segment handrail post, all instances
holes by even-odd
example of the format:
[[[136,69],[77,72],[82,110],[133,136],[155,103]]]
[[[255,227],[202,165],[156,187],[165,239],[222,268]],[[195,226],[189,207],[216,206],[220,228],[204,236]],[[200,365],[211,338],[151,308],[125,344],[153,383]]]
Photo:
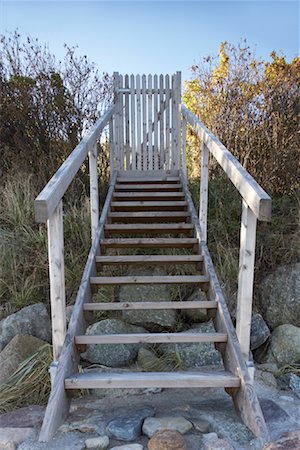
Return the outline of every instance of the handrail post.
[[[89,159],[90,185],[90,198],[91,220],[91,238],[93,242],[95,236],[98,225],[99,219],[99,198],[98,175],[98,163],[97,165],[98,157],[98,149],[96,142],[88,153]]]
[[[114,123],[113,118],[112,116],[109,122],[109,143],[110,161],[110,180],[112,179],[113,173],[115,168],[114,165],[115,145],[114,147]]]
[[[209,154],[209,150],[207,146],[204,141],[202,142],[201,161],[200,195],[199,216],[199,220],[202,233],[202,238],[206,243],[207,237],[207,220],[208,198],[208,172]]]
[[[65,288],[64,252],[63,225],[63,211],[62,200],[60,202],[52,214],[47,221],[48,239],[49,268],[50,288],[51,315],[52,323],[52,333],[53,355],[54,362],[58,361],[64,343],[66,332],[66,311]]]
[[[183,116],[182,119],[182,157],[181,166],[185,177],[187,180],[187,173],[186,154],[186,137],[187,125],[187,121],[185,116]]]
[[[253,288],[255,255],[256,233],[257,218],[251,209],[243,199],[242,206],[242,212],[240,238],[240,249],[239,272],[238,285],[237,308],[237,313],[236,330],[243,355],[246,361],[249,361],[250,341],[252,306]]]

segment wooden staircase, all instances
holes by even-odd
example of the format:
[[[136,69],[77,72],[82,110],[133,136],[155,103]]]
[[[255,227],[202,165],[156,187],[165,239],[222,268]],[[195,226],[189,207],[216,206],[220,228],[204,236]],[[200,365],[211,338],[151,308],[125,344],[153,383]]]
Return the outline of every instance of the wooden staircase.
[[[175,155],[178,136],[176,113],[180,104],[173,98],[174,141],[165,158],[160,149],[155,158],[155,144],[149,160],[143,143],[131,148],[129,136],[129,118],[120,122],[121,107],[117,98],[114,105],[75,149],[36,200],[36,220],[47,222],[48,230],[54,361],[51,368],[52,388],[40,436],[40,441],[48,441],[67,416],[73,391],[79,389],[106,388],[146,388],[150,387],[171,388],[223,388],[231,395],[236,409],[244,423],[260,438],[267,439],[268,432],[247,366],[249,347],[251,304],[245,302],[245,298],[252,300],[252,287],[254,262],[253,237],[257,218],[268,221],[270,217],[270,199],[228,151],[191,113],[184,110],[183,119],[185,130],[187,120],[206,143],[202,150],[200,222],[187,185],[184,143],[182,159]],[[241,235],[241,265],[239,285],[238,324],[239,339],[230,317],[206,243],[208,163],[205,154],[209,151],[214,155],[244,198]],[[223,368],[170,372],[130,372],[122,373],[87,371],[79,374],[80,355],[88,345],[125,344],[187,343],[206,342],[213,344],[220,353],[223,363]],[[62,197],[88,153],[90,163],[92,244],[80,285],[68,330],[65,321]],[[100,311],[156,310],[182,310],[195,308],[206,309],[215,329],[214,333],[184,332],[86,335],[87,318]],[[93,302],[93,293],[103,286],[156,285],[190,285],[201,289],[206,295],[206,301],[159,301],[105,302]],[[109,121],[111,141],[111,177],[109,190],[99,219],[99,212],[96,141]],[[168,267],[183,266],[185,275],[132,275],[136,268],[161,266],[168,274]],[[107,276],[102,273],[106,266],[119,267],[131,275]],[[167,83],[162,93],[161,111],[165,111],[172,99]],[[118,92],[125,95],[125,112],[130,89],[118,87]],[[122,126],[125,126],[126,145],[120,148]],[[155,128],[162,115],[148,127],[155,135]],[[146,155],[142,165],[138,159],[139,151]],[[139,97],[138,81],[136,88],[131,95]],[[155,97],[156,91],[149,88],[148,95]],[[167,157],[174,162],[172,170],[165,167],[171,164]],[[154,164],[158,161],[164,161],[157,170]],[[144,144],[149,137],[149,132],[144,134]],[[167,124],[167,136],[172,130]],[[137,98],[137,112],[140,112]]]

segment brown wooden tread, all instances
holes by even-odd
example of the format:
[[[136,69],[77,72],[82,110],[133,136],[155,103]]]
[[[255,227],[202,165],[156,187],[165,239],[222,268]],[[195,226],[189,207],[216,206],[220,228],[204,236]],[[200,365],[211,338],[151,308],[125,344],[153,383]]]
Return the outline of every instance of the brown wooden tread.
[[[109,224],[105,225],[105,234],[128,234],[139,233],[168,234],[172,234],[191,233],[194,229],[193,224],[189,223],[169,223],[171,224],[159,223],[150,224],[144,223],[139,224]]]
[[[99,268],[103,265],[120,264],[136,264],[140,265],[149,264],[162,264],[160,265],[169,264],[173,265],[176,264],[200,264],[203,260],[203,255],[121,255],[119,256],[96,256],[95,260],[97,265]]]
[[[165,177],[135,177],[118,177],[116,181],[116,183],[138,183],[136,184],[143,183],[149,184],[154,183],[173,183],[180,182],[180,177],[172,176],[169,176]]]
[[[119,201],[126,201],[134,199],[141,200],[177,200],[181,198],[184,198],[185,196],[183,192],[114,192],[113,197]]]
[[[207,343],[227,343],[227,333],[187,333],[181,332],[179,333],[149,333],[127,334],[113,334],[91,335],[87,335],[75,336],[75,344],[78,345],[114,344],[149,343],[186,343],[190,342]]]
[[[190,248],[198,244],[198,238],[116,238],[114,239],[104,239],[100,240],[100,246],[106,248]]]
[[[213,301],[173,301],[169,302],[159,301],[154,302],[116,302],[100,303],[86,303],[82,306],[84,311],[94,311],[127,310],[142,310],[181,309],[213,309],[217,308],[217,302]]]
[[[204,372],[150,372],[152,373],[142,372],[110,373],[105,373],[97,371],[91,371],[83,373],[76,374],[65,379],[65,389],[82,389],[111,388],[149,388],[153,387],[162,388],[168,388],[172,387],[181,388],[237,388],[240,386],[240,379],[229,372],[220,372],[216,371]]]
[[[178,183],[179,184],[116,184],[115,187],[115,191],[127,191],[131,192],[138,191],[160,191],[158,192],[167,191],[182,191],[182,185]]]
[[[188,211],[161,211],[153,212],[142,211],[138,212],[108,212],[108,218],[115,222],[137,222],[135,223],[141,222],[145,222],[145,221],[153,223],[162,222],[182,222],[183,218],[185,220],[190,219],[191,215]]]
[[[102,285],[143,285],[147,284],[151,285],[164,284],[205,284],[204,288],[208,287],[209,280],[209,276],[205,275],[186,275],[182,276],[127,276],[105,277],[91,277],[90,282],[93,288],[96,288]]]

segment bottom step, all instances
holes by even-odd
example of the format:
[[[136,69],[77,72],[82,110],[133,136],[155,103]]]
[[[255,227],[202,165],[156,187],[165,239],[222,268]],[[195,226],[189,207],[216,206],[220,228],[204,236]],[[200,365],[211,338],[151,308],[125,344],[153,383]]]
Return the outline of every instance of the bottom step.
[[[197,372],[154,372],[148,373],[140,372],[116,373],[105,373],[94,371],[73,375],[65,380],[65,389],[86,389],[109,388],[148,388],[153,387],[166,388],[170,388],[174,387],[179,388],[223,388],[237,388],[241,385],[239,377],[235,376],[228,372],[205,372],[201,373]]]

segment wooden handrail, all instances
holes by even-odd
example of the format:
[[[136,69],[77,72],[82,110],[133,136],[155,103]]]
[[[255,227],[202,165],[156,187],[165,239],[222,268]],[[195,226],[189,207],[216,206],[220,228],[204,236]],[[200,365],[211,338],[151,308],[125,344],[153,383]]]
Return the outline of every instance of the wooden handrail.
[[[237,189],[258,220],[263,221],[271,221],[271,199],[268,195],[247,171],[228,150],[205,126],[191,111],[181,104],[181,111],[183,116],[192,127],[196,134],[202,141],[221,166],[228,177]]]
[[[114,113],[115,107],[113,104],[86,134],[81,141],[75,148],[66,160],[60,167],[35,200],[35,221],[46,223],[50,216],[52,215],[79,169],[87,156],[89,151],[99,138],[104,128]]]

